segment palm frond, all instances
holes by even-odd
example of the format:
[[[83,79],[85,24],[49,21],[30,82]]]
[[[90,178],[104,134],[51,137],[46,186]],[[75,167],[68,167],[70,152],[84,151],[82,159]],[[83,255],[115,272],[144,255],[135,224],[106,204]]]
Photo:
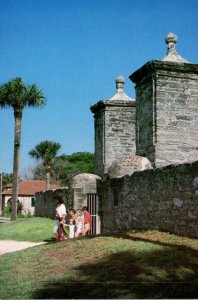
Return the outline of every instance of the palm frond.
[[[60,144],[53,141],[46,140],[36,145],[34,149],[29,152],[29,155],[37,159],[41,159],[42,160],[44,165],[50,166],[51,165],[53,160],[56,156],[61,147],[61,145]]]
[[[34,106],[41,107],[45,104],[46,99],[42,91],[38,89],[38,88],[34,83],[33,85],[26,87],[25,99],[26,105],[30,106]]]
[[[38,89],[38,88],[35,84],[27,86],[26,87],[23,81],[20,77],[16,77],[16,78],[0,86],[0,107],[5,107],[5,108],[10,106],[15,110],[13,111],[22,110],[26,106],[39,107],[43,106],[45,103],[46,99],[42,91]]]

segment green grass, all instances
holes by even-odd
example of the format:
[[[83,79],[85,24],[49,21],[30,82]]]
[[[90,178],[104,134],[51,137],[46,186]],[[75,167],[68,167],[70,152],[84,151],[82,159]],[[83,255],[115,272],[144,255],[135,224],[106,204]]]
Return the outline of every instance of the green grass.
[[[4,224],[0,224],[0,239],[10,239],[20,241],[25,241],[38,242],[50,239],[53,235],[52,232],[55,221],[48,218],[44,218],[34,217],[32,218],[20,218],[16,221],[9,223]]]
[[[134,232],[133,231],[115,236],[102,236],[73,240],[69,240],[58,243],[50,243],[18,252],[0,256],[0,299],[50,299],[85,298],[89,299],[110,298],[150,298],[154,299],[163,298],[198,298],[198,292],[197,288],[198,278],[198,241],[195,239],[191,239],[179,237],[166,233],[161,233],[157,231]],[[28,220],[26,224],[28,229],[28,223],[32,220]],[[23,224],[22,220],[17,222]]]

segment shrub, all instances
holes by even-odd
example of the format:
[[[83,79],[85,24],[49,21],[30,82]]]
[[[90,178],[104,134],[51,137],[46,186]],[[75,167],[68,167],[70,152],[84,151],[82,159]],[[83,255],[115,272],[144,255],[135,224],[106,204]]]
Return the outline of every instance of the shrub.
[[[6,206],[3,211],[2,216],[5,217],[10,217],[11,215],[11,213],[10,206]]]

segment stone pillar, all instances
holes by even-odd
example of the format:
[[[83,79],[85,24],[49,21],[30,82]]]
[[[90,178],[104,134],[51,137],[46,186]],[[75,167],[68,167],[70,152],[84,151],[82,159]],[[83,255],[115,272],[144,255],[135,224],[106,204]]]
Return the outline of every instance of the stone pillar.
[[[136,150],[135,149],[135,103],[133,99],[126,95],[123,89],[124,83],[124,78],[120,76],[116,78],[116,85],[117,91],[115,95],[111,98],[106,100],[102,100],[97,103],[90,108],[94,114],[95,122],[95,153],[96,157],[95,164],[95,174],[96,174],[102,177],[108,172],[108,169],[114,160],[124,155],[134,155]]]
[[[136,85],[136,139],[137,155],[144,156],[150,160],[154,167],[159,167],[171,164],[177,164],[194,161],[198,159],[198,71],[198,65],[189,63],[176,52],[175,45],[177,41],[176,35],[170,33],[165,40],[168,45],[168,50],[166,56],[160,61],[156,60],[150,61],[141,68],[135,72],[129,77]]]

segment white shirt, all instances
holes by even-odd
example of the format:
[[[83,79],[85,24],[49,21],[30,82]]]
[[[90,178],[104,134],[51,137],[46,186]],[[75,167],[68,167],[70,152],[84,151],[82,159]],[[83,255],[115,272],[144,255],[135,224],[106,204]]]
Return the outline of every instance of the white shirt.
[[[56,213],[60,216],[58,217],[63,217],[63,215],[66,215],[66,208],[64,204],[62,204],[56,208]]]

